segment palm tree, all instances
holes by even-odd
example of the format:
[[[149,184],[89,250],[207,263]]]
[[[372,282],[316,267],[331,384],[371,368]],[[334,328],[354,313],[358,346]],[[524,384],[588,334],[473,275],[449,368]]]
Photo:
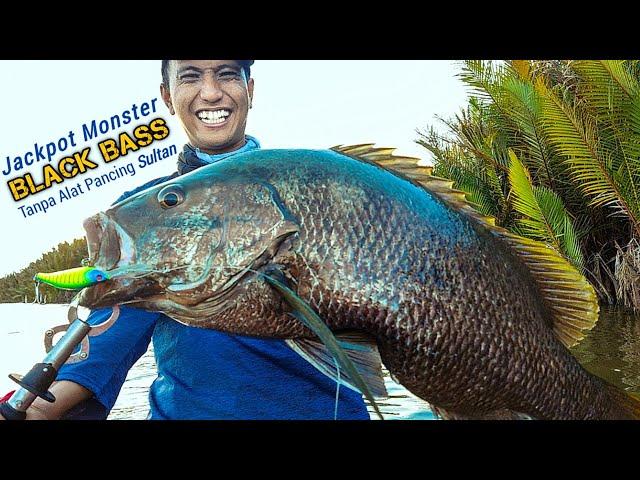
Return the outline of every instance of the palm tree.
[[[417,141],[433,154],[434,174],[454,180],[456,188],[467,192],[469,200],[484,214],[494,216],[498,224],[518,234],[543,241],[554,247],[589,278],[604,300],[612,303],[616,301],[640,309],[637,283],[633,280],[640,270],[639,238],[640,229],[640,61],[519,61],[495,62],[474,60],[462,62],[460,77],[473,90],[468,106],[451,120],[444,120],[452,135],[438,135],[433,128],[419,134]]]

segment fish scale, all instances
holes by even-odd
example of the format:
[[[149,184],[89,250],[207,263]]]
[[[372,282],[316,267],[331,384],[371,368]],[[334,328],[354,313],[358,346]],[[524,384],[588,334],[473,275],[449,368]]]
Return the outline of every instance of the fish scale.
[[[398,267],[398,263],[400,259],[400,250],[394,249],[385,251],[388,255],[384,257],[384,262]],[[407,225],[397,221],[396,215],[388,215],[389,223],[395,225],[393,231],[397,232],[401,231],[406,232],[408,231]],[[397,322],[403,321],[401,317],[390,313],[388,317],[392,319],[391,326],[395,327],[392,331],[387,333],[387,336],[398,336]],[[345,290],[348,290],[349,285],[341,285],[333,291],[329,293],[328,297],[338,295],[338,292],[343,295]],[[348,311],[345,312],[337,311],[327,312],[327,317],[338,318],[342,316],[348,317]],[[380,224],[379,219],[360,218],[364,224]],[[388,245],[398,244],[399,240],[398,236],[394,235],[383,244]],[[364,245],[362,250],[368,250],[365,254],[375,258],[377,252],[372,252],[368,249],[372,245]],[[359,219],[347,216],[346,221],[342,224],[347,225],[351,225]],[[299,195],[304,198],[308,198],[311,192],[300,192]],[[412,370],[416,370],[416,365],[409,361],[408,364]],[[375,265],[374,269],[384,270],[383,265]],[[313,257],[314,252],[308,252],[311,259]],[[451,301],[451,299],[444,298],[444,302]],[[361,312],[362,316],[366,316],[366,312]],[[304,244],[304,239],[301,239],[301,243]],[[363,225],[358,223],[358,226]],[[399,374],[395,372],[396,376]],[[390,292],[393,294],[393,290]],[[320,305],[318,307],[323,308]],[[465,346],[463,341],[463,347]],[[384,211],[384,206],[382,210]]]
[[[172,180],[185,191],[185,204],[169,210],[158,208],[156,195],[162,184],[117,205],[105,215],[134,237],[139,262],[152,266],[181,259],[159,259],[157,251],[147,248],[142,232],[171,225],[175,228],[162,239],[169,244],[191,241],[180,228],[181,216],[188,212],[209,217],[223,215],[255,220],[229,224],[228,235],[243,239],[242,249],[222,247],[215,252],[214,263],[234,265],[234,269],[278,267],[292,282],[299,297],[309,304],[333,331],[362,330],[376,340],[383,362],[396,380],[452,418],[487,418],[503,412],[547,419],[576,418],[629,418],[637,413],[637,406],[613,402],[610,387],[579,365],[558,336],[557,321],[565,321],[564,331],[593,326],[589,318],[578,328],[570,321],[573,307],[593,315],[592,293],[566,283],[581,279],[544,246],[516,238],[492,226],[492,220],[473,213],[463,202],[463,194],[450,190],[450,182],[435,179],[419,169],[411,182],[406,176],[412,173],[411,161],[401,158],[402,174],[391,173],[366,158],[367,146],[359,146],[356,153],[302,150],[263,150],[243,153]],[[288,313],[290,306],[263,280],[249,274],[222,292],[229,279],[216,271],[201,288],[175,295],[160,305],[154,297],[139,294],[134,300],[140,308],[159,309],[184,324],[246,335],[286,338],[311,337],[311,332]],[[121,287],[115,282],[90,289],[81,304],[97,306],[118,300],[131,300],[131,284]],[[144,281],[162,286],[172,281],[170,273],[145,276]],[[375,151],[375,158],[391,168],[395,161],[384,151]],[[565,298],[577,301],[566,315],[557,303]],[[162,291],[137,282],[134,290],[162,295]],[[252,203],[250,191],[272,200]]]

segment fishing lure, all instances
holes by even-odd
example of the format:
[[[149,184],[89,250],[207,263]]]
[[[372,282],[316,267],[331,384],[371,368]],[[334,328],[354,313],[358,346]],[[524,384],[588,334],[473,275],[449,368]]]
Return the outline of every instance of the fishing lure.
[[[94,267],[84,266],[51,273],[37,273],[34,277],[34,281],[47,284],[59,289],[77,290],[85,288],[110,279],[109,275],[104,271]]]

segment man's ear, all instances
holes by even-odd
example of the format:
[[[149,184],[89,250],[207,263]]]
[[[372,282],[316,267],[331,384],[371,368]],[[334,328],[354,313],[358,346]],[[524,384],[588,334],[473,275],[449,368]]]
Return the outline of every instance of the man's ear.
[[[252,78],[250,78],[248,82],[247,86],[249,101],[249,108],[253,107],[252,106],[252,102],[254,89],[254,79]]]
[[[164,83],[161,83],[160,88],[160,90],[161,96],[165,104],[169,110],[171,115],[175,115],[175,109],[173,108],[171,96],[169,90],[165,87]]]

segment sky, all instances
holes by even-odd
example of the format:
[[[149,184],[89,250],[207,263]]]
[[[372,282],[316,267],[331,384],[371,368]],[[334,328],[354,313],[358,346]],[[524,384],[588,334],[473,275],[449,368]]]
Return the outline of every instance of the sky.
[[[0,243],[0,276],[22,269],[61,242],[84,237],[83,220],[106,208],[124,192],[153,179],[174,172],[177,155],[140,168],[138,156],[175,145],[178,152],[187,139],[175,117],[171,116],[159,97],[160,61],[130,61],[0,61],[0,170],[3,180],[0,184],[0,218],[4,223]],[[457,77],[461,67],[457,61],[331,61],[258,60],[251,69],[256,86],[246,132],[258,138],[264,148],[327,148],[340,144],[374,143],[379,146],[397,147],[397,154],[419,157],[429,161],[428,151],[416,144],[416,128],[423,129],[433,126],[444,133],[446,129],[434,116],[451,117],[465,105],[468,91]],[[88,158],[98,164],[96,168],[15,202],[7,182],[30,173],[37,184],[42,182],[44,165],[57,165],[60,159],[80,152],[91,147]],[[158,117],[166,119],[170,132],[167,138],[105,165],[98,149],[100,141],[126,132],[130,134],[137,125],[146,124]],[[138,115],[146,102],[150,115],[85,141],[82,125],[97,124],[136,106]],[[100,186],[95,178],[132,163],[134,175],[128,173]],[[47,144],[51,153],[51,163],[46,159],[15,169],[15,157],[33,160],[38,149],[47,158]],[[69,191],[69,198],[60,200],[60,192],[79,183],[82,193]],[[48,206],[46,211],[36,211],[35,204]],[[90,178],[94,179],[92,187],[84,183]],[[156,113],[150,112],[155,98]]]

